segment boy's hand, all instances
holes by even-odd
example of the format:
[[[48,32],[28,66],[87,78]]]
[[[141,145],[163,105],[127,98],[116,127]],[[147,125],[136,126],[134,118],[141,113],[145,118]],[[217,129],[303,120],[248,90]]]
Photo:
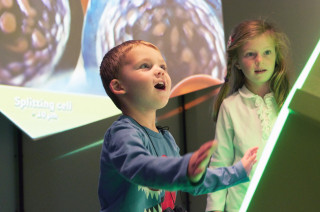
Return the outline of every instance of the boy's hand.
[[[258,161],[256,159],[258,147],[254,147],[247,150],[247,151],[241,160],[242,163],[244,168],[245,168],[247,175],[248,177],[250,173],[253,165]]]
[[[216,140],[207,142],[200,147],[197,151],[193,153],[190,159],[188,166],[188,176],[191,182],[195,183],[199,181],[203,175],[206,169],[209,162],[211,156],[217,145],[217,144]]]

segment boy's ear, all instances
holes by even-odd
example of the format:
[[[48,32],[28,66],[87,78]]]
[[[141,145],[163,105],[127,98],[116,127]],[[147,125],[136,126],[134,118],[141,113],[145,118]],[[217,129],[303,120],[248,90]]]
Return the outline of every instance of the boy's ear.
[[[125,94],[125,90],[122,86],[120,81],[118,79],[115,79],[111,80],[111,81],[109,85],[110,88],[113,93],[118,95]]]

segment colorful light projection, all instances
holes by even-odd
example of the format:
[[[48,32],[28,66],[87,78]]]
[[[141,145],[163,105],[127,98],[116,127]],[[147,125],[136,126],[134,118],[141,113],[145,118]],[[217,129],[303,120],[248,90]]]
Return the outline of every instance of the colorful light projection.
[[[111,48],[124,41],[132,39],[142,39],[153,43],[159,47],[165,57],[172,80],[172,97],[177,96],[214,85],[219,84],[223,78],[225,67],[225,52],[221,0],[208,0],[204,1],[194,0],[175,0],[171,1],[139,0],[92,1],[86,0],[76,1],[60,0],[54,1],[40,0],[5,0],[0,2],[0,91],[7,101],[0,105],[0,111],[33,138],[39,138],[62,130],[66,130],[83,125],[87,122],[76,123],[64,129],[55,126],[44,132],[42,127],[49,121],[51,125],[61,125],[73,117],[77,120],[84,119],[83,114],[75,111],[98,111],[94,100],[101,102],[101,97],[107,97],[102,85],[99,74],[99,68],[103,55]],[[63,100],[71,102],[74,109],[65,115],[58,111],[53,111],[32,105],[37,102],[52,102],[59,103],[59,94]],[[27,110],[23,110],[15,105],[19,97],[24,99],[35,100]],[[104,113],[99,116],[99,120],[120,114],[108,97],[109,110],[115,113]],[[40,133],[30,133],[30,125],[23,123],[32,123],[32,130]],[[80,98],[84,102],[75,104]],[[39,119],[33,114],[40,114]],[[87,99],[86,96],[94,96]]]
[[[192,0],[157,1],[153,0],[146,1],[140,0],[128,1],[124,0],[106,1],[70,1],[62,0],[52,1],[24,0],[9,0],[0,2],[0,31],[1,35],[0,46],[1,51],[0,64],[0,84],[66,92],[100,95],[106,95],[99,76],[99,67],[103,56],[108,50],[124,41],[132,39],[142,39],[156,44],[165,56],[173,83],[173,87],[186,78],[191,82],[199,79],[191,79],[193,75],[203,75],[222,80],[225,68],[225,53],[221,1],[217,0],[200,1]],[[215,82],[210,84],[211,78],[204,77],[202,81],[206,83],[202,86],[198,84],[193,85],[193,90],[204,88],[215,84]],[[180,92],[176,95],[184,94]]]

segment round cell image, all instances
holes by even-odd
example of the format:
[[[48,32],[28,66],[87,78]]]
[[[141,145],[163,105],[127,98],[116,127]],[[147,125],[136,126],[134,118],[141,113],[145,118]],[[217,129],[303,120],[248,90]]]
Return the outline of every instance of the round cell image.
[[[55,67],[62,57],[69,36],[70,26],[70,10],[69,1],[63,0],[50,1],[44,0],[2,0],[0,3],[0,58],[0,84],[31,87],[38,87],[45,83],[48,78],[54,73]]]
[[[168,0],[160,1],[150,0],[146,1],[142,0],[129,1],[121,0],[115,0],[113,1],[90,1],[84,22],[82,41],[82,53],[85,70],[88,76],[95,76],[98,78],[99,67],[102,59],[105,53],[114,46],[131,39],[141,40],[145,40],[154,44],[159,47],[167,63],[169,73],[172,79],[172,86],[173,88],[185,79],[190,79],[190,76],[197,75],[203,76],[203,74],[222,80],[226,66],[225,61],[224,33],[222,19],[221,1],[173,0]]]

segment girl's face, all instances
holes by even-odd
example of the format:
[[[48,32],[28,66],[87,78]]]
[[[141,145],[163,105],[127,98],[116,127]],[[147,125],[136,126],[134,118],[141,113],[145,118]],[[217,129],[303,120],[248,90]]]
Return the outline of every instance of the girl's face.
[[[263,34],[256,37],[251,40],[247,41],[243,46],[239,48],[238,53],[238,60],[236,65],[238,69],[242,71],[245,77],[245,84],[249,87],[254,88],[258,88],[262,86],[269,85],[269,81],[274,71],[276,59],[275,43],[271,35],[267,32]]]

